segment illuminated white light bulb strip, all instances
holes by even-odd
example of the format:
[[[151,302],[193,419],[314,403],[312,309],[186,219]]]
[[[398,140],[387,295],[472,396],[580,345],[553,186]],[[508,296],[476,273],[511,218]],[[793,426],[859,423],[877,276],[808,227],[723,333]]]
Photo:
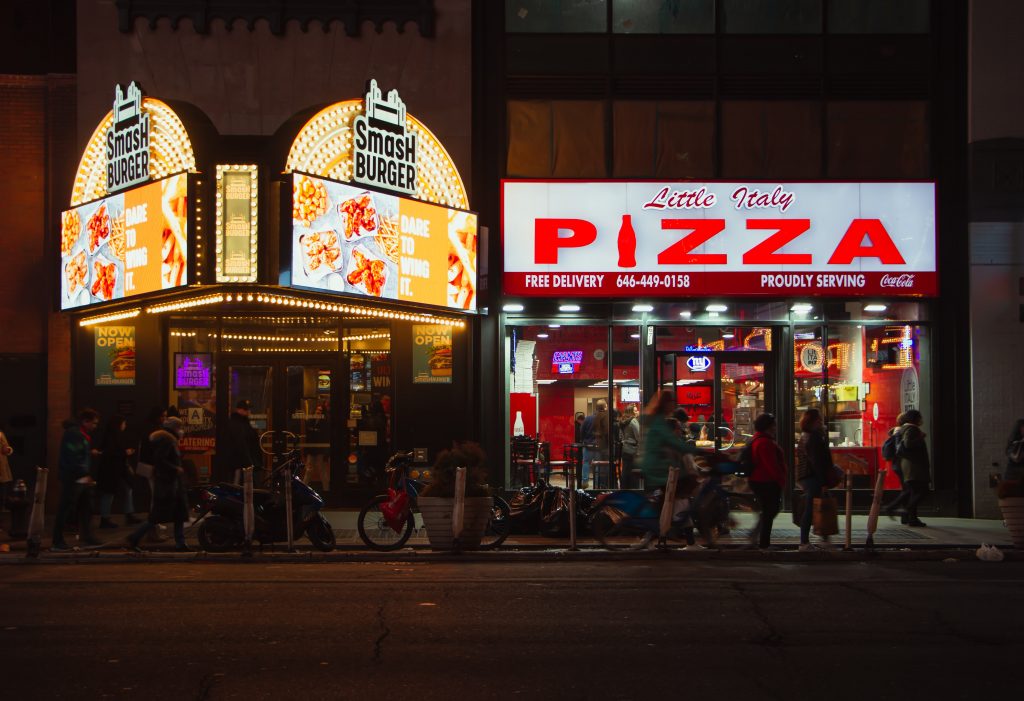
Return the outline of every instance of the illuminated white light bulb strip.
[[[196,172],[195,155],[188,134],[181,120],[167,104],[152,98],[143,98],[143,110],[150,114],[150,152],[149,167],[151,179],[157,179],[171,174],[185,171]],[[70,205],[74,206],[107,196],[106,181],[106,156],[105,147],[107,134],[113,123],[113,112],[108,112],[90,138],[77,170]]]
[[[137,317],[141,312],[141,308],[134,308],[129,310],[98,316],[83,318],[78,324],[82,327],[114,321]]]
[[[151,306],[146,308],[146,312],[152,314],[156,314],[186,309],[220,303],[224,300],[224,295],[220,294],[213,294],[192,299],[188,299]]]
[[[391,337],[390,333],[377,333],[375,334],[366,334],[347,336],[340,337],[338,340],[343,341],[357,341],[379,339],[390,339]]]
[[[292,144],[286,163],[286,173],[296,170],[344,182],[352,182],[353,120],[364,111],[363,100],[347,100],[327,107],[308,121],[299,132]],[[420,121],[406,113],[406,128],[417,135],[417,179],[416,198],[450,207],[468,208],[468,198],[461,177],[450,156],[436,137]]]
[[[256,281],[257,277],[258,238],[257,234],[258,206],[258,165],[216,165],[216,269],[215,278],[217,282],[226,283],[251,283]],[[223,229],[224,218],[223,187],[223,174],[227,172],[249,172],[251,179],[250,216],[250,235],[249,266],[250,274],[246,276],[222,275],[224,250],[224,241],[221,233]]]

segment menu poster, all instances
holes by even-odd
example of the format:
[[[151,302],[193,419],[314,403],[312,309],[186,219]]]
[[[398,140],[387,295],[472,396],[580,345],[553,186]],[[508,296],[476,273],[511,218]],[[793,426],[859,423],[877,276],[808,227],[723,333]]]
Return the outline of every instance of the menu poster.
[[[187,199],[187,174],[179,174],[62,212],[61,239],[61,309],[70,309],[187,285]]]
[[[240,170],[218,165],[218,219],[218,261],[217,282],[253,282],[256,278],[255,262],[256,240],[256,224],[253,214],[256,183],[255,166],[243,166]]]
[[[292,285],[301,287],[471,311],[476,311],[478,223],[476,214],[296,173],[293,184]]]
[[[94,330],[94,374],[96,386],[135,386],[136,370],[136,339],[134,326],[96,326]]]
[[[413,384],[452,384],[452,330],[451,326],[427,325],[412,325],[413,343]]]

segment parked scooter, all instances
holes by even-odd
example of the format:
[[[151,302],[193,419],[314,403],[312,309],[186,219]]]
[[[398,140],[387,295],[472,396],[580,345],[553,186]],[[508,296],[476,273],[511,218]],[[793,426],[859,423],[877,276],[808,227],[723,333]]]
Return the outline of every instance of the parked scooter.
[[[261,447],[265,453],[274,455],[275,463],[267,489],[253,489],[254,526],[252,540],[261,544],[287,542],[286,474],[290,471],[292,502],[292,532],[296,538],[304,533],[317,549],[323,551],[333,550],[336,544],[334,530],[321,512],[324,502],[322,497],[300,479],[303,466],[300,460],[296,437],[288,432],[268,432],[261,436]],[[222,483],[194,489],[192,503],[196,505],[199,543],[207,552],[220,552],[241,549],[244,545],[244,489],[241,485]],[[264,447],[268,436],[275,446],[270,451]]]

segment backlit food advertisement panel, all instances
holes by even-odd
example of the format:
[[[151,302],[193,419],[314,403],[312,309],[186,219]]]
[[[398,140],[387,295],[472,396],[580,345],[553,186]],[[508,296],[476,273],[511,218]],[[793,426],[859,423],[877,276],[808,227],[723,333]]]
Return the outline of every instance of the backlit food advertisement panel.
[[[72,309],[187,285],[188,252],[187,237],[188,186],[187,174],[179,174],[98,200],[63,212],[61,230],[61,309]]]
[[[476,214],[302,174],[295,174],[293,183],[292,224],[293,233],[291,278],[293,286],[469,311],[476,311],[478,223]]]

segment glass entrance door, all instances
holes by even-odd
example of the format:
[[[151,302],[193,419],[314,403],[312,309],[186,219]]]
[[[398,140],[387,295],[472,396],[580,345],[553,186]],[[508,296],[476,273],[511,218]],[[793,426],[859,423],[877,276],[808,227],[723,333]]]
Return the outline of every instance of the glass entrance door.
[[[743,447],[752,439],[754,431],[754,421],[759,415],[768,411],[773,399],[768,380],[767,359],[750,354],[736,360],[735,356],[717,362],[716,385],[716,408],[715,419],[717,440],[715,448],[734,459]]]
[[[226,391],[217,394],[227,400],[218,412],[224,417],[233,412],[240,401],[247,400],[250,405],[249,422],[261,436],[265,431],[286,430],[296,435],[302,461],[307,466],[303,479],[325,494],[341,483],[331,479],[340,464],[340,446],[334,437],[340,435],[340,426],[334,426],[335,419],[348,413],[338,403],[348,401],[339,378],[344,378],[338,355],[331,354],[323,356],[303,356],[299,358],[262,359],[256,363],[250,358],[229,357],[222,363],[223,373],[219,380]],[[263,463],[260,467],[266,473],[271,467],[271,458],[263,455]],[[225,422],[219,422],[221,430],[220,441],[227,440]]]

